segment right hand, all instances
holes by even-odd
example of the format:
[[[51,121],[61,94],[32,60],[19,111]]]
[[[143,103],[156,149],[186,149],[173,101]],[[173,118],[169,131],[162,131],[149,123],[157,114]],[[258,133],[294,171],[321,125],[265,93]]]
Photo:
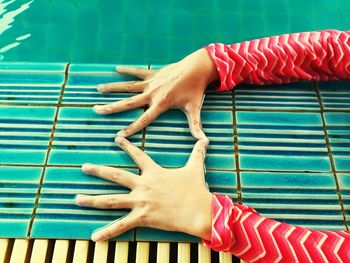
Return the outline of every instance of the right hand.
[[[131,173],[122,169],[104,166],[88,164],[84,164],[82,168],[84,173],[102,178],[122,185],[131,189],[130,194],[94,195],[96,196],[84,195],[77,195],[76,202],[79,206],[90,207],[102,209],[115,209],[128,208],[132,210],[128,215],[107,225],[93,233],[92,238],[95,241],[103,241],[119,235],[134,227],[143,226],[161,229],[171,231],[178,231],[183,232],[209,240],[211,240],[211,213],[212,195],[207,188],[204,175],[205,171],[204,163],[208,140],[204,139],[198,140],[187,163],[184,167],[172,169],[168,168],[164,168],[155,163],[148,155],[125,139],[117,137],[117,142],[120,147],[126,151],[139,167],[143,171],[141,176]]]
[[[206,88],[210,83],[218,78],[215,66],[205,49],[200,49],[176,63],[166,66],[159,70],[148,70],[139,68],[121,67],[117,67],[118,72],[135,76],[143,80],[140,81],[118,82],[98,85],[97,89],[101,92],[116,92],[120,91],[135,92],[141,92],[141,93],[125,100],[111,103],[106,105],[97,105],[93,108],[97,114],[109,114],[134,109],[148,104],[149,108],[135,121],[129,126],[118,132],[117,136],[122,137],[127,137],[137,132],[145,127],[158,117],[162,113],[169,109],[173,108],[182,110],[186,114],[188,121],[191,134],[197,139],[205,138],[201,125],[200,112],[203,101]]]

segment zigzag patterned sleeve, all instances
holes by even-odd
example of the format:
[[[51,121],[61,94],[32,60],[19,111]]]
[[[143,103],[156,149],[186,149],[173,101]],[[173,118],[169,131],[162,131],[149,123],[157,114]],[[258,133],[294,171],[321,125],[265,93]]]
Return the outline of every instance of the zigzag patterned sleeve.
[[[288,83],[303,80],[318,80],[322,81],[333,80],[350,79],[350,31],[324,30],[326,31],[317,31],[282,35],[259,39],[230,45],[226,45],[219,43],[208,45],[206,48],[213,60],[220,76],[220,82],[219,91],[226,91],[231,89],[236,85],[241,83],[262,85],[267,84],[277,84]]]
[[[221,196],[214,193],[212,204],[212,236],[210,241],[202,240],[204,245],[217,251],[229,252],[248,262],[264,262],[268,263],[275,262],[315,262],[319,263],[324,262],[350,262],[350,232],[342,231],[317,231],[297,226],[293,226],[260,216],[255,210],[247,206],[233,203],[232,199],[228,196]]]

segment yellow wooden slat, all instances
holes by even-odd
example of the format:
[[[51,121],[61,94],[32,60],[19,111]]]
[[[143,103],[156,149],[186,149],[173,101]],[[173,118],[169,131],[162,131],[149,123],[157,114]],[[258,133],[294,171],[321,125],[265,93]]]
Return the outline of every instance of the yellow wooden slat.
[[[7,251],[9,247],[10,240],[8,239],[0,239],[0,262],[4,262],[5,260],[5,256],[6,258]]]
[[[33,263],[44,263],[47,255],[48,246],[50,241],[46,240],[37,239],[34,241],[32,253],[30,262]]]
[[[178,243],[178,263],[190,263],[190,243]]]
[[[108,241],[105,241],[101,242],[96,242],[95,245],[94,259],[93,262],[96,263],[103,263],[107,262],[108,250],[108,245],[109,245]]]
[[[219,263],[232,263],[232,254],[230,253],[219,252]]]
[[[87,261],[88,252],[89,246],[89,241],[85,240],[77,240],[75,244],[74,252],[73,257],[73,263],[86,263]]]
[[[210,263],[211,261],[211,250],[205,247],[203,244],[199,243],[198,246],[198,262],[201,263]]]
[[[29,240],[25,239],[16,239],[14,243],[13,249],[11,254],[10,263],[20,263],[25,262],[25,260],[29,243]]]
[[[52,263],[57,263],[66,262],[68,254],[69,246],[69,240],[56,240],[53,254]]]
[[[149,242],[139,242],[137,243],[136,254],[136,263],[148,263],[149,257]]]
[[[169,262],[170,252],[170,243],[166,243],[160,242],[157,245],[157,263]]]
[[[128,242],[117,241],[116,243],[115,252],[115,257],[114,262],[117,263],[126,263],[128,262],[128,258],[129,244]]]

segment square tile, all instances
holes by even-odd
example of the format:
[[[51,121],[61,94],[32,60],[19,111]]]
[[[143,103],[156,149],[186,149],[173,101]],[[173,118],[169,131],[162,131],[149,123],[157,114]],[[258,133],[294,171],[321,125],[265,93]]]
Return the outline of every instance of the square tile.
[[[234,102],[235,108],[239,110],[244,109],[255,110],[314,110],[319,111],[320,107],[316,93],[312,83],[310,82],[299,82],[290,84],[278,85],[259,86],[253,85],[240,85],[234,88]]]
[[[0,167],[0,238],[26,238],[32,216],[34,206],[39,185],[40,177],[42,173],[42,167]]]
[[[59,99],[64,79],[66,63],[21,63],[9,62],[0,64],[0,103],[7,104],[57,104]]]
[[[69,73],[67,85],[66,85],[63,98],[63,105],[90,105],[110,103],[128,98],[136,94],[136,93],[121,92],[109,93],[102,93],[96,90],[97,85],[113,82],[119,82],[137,80],[137,78],[123,74],[118,73],[115,69],[116,65],[108,64],[72,64],[69,69]],[[148,68],[146,66],[139,66],[136,67]]]
[[[335,164],[336,171],[350,171],[350,125],[349,127],[350,121],[350,113],[324,113],[325,120],[327,132],[332,153]]]
[[[320,92],[321,98],[323,103],[324,109],[329,110],[350,110],[350,82],[346,81],[338,81],[336,82],[319,82],[318,85]]]
[[[331,170],[322,124],[322,119],[320,114],[316,113],[266,112],[237,112],[237,121],[238,141],[240,168],[244,170],[295,171],[313,171],[326,172]]]
[[[286,173],[264,172],[241,172],[241,179],[243,202],[245,204],[251,206],[264,216],[283,222],[315,229],[341,230],[345,230],[335,183],[333,174],[329,173]]]
[[[116,114],[102,116],[93,112],[92,108],[61,107],[59,113],[52,148],[49,158],[48,164],[53,165],[81,165],[89,162],[99,164],[125,166],[135,166],[134,162],[129,158],[127,154],[118,147],[114,141],[115,136],[117,132],[128,125],[139,117],[144,111],[140,109]],[[140,148],[142,135],[140,132],[130,137],[130,141]]]
[[[46,170],[37,210],[31,233],[31,238],[51,238],[74,239],[90,239],[93,232],[97,229],[105,226],[127,214],[128,210],[124,209],[114,210],[97,209],[80,207],[75,204],[75,194],[82,194],[95,195],[106,194],[121,194],[128,193],[129,190],[119,185],[96,177],[83,174],[80,168],[71,168],[65,167],[55,168],[51,167]],[[130,230],[116,239],[121,240],[134,240],[134,231]],[[138,173],[138,169],[128,170],[131,172]]]
[[[0,164],[35,164],[37,165],[44,164],[49,144],[51,132],[53,125],[54,117],[56,108],[52,107],[43,107],[9,106],[0,106]]]
[[[179,110],[170,110],[161,115],[146,128],[145,151],[159,164],[163,166],[174,167],[184,166],[187,161],[195,143],[195,139],[191,135],[189,131],[187,120],[184,113]],[[206,167],[210,169],[220,169],[231,170],[235,169],[235,164],[233,140],[233,129],[232,112],[226,111],[202,111],[201,116],[204,131],[210,142],[206,157]]]

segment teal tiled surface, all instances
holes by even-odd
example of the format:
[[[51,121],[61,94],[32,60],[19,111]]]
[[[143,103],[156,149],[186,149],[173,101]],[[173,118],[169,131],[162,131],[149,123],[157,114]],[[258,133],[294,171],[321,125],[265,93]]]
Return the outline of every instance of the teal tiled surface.
[[[163,166],[173,167],[177,167],[185,165],[189,155],[192,151],[195,142],[190,134],[186,117],[184,113],[178,110],[172,110],[165,113],[160,116],[146,128],[145,151],[158,163]],[[232,112],[226,111],[202,111],[201,117],[204,131],[210,140],[205,163],[207,168],[218,169],[228,169],[230,170],[235,169],[233,137],[232,118]]]
[[[240,165],[242,169],[255,170],[266,170],[279,171],[283,170],[306,171],[318,171],[327,172],[331,170],[330,162],[325,141],[321,115],[318,113],[274,112],[243,112],[237,111],[238,144],[240,156]]]
[[[63,63],[54,63],[50,64],[44,63],[4,63],[0,65],[0,104],[57,104],[59,99],[64,78],[65,64]]]
[[[88,105],[103,104],[121,100],[136,94],[123,92],[113,93],[102,93],[96,90],[97,84],[105,83],[137,80],[136,78],[123,74],[116,73],[115,65],[87,64],[72,64],[69,68],[69,72],[67,86],[66,86],[63,98],[63,104],[78,105]],[[147,68],[147,66],[137,66],[140,67]]]
[[[334,160],[336,171],[350,171],[350,125],[349,127],[350,121],[350,112],[344,113],[336,112],[338,113],[330,113],[326,112],[325,115],[325,120],[331,149]]]
[[[345,211],[345,215],[347,220],[347,226],[350,227],[350,173],[338,173],[337,176],[339,184],[341,190],[340,193],[342,198]]]
[[[42,167],[0,167],[0,237],[16,237],[25,238],[28,232],[33,210],[40,179],[42,172]]]
[[[85,239],[90,237],[93,231],[108,224],[113,221],[125,215],[129,211],[123,210],[100,210],[88,208],[83,208],[75,205],[75,195],[79,193],[91,195],[108,194],[120,194],[129,193],[128,189],[110,182],[83,174],[79,168],[48,168],[46,171],[37,210],[31,233],[31,238],[52,238]],[[133,240],[134,236],[134,231],[129,231],[118,238],[124,240]],[[134,169],[128,171],[136,173],[139,171]]]
[[[234,89],[235,107],[238,110],[242,109],[271,110],[319,110],[319,104],[313,84],[314,83],[308,82],[304,83],[296,83],[281,85],[258,86],[248,85],[242,85],[238,86]]]
[[[45,163],[45,159],[49,144],[50,136],[54,121],[54,116],[56,109],[53,107],[41,107],[35,106],[31,107],[17,106],[0,106],[0,156],[1,164],[29,164],[42,165]]]
[[[315,229],[338,229],[345,230],[344,224],[333,174],[329,173],[304,173],[242,172],[241,175],[243,203],[251,206],[264,216],[295,225],[300,225]]]
[[[40,64],[2,63],[0,72],[3,76],[0,86],[25,90],[32,97],[39,96],[31,102],[3,97],[0,115],[0,217],[0,235],[6,237],[24,237],[28,234],[34,238],[61,238],[88,239],[94,230],[124,215],[127,211],[107,211],[75,207],[73,198],[77,193],[99,194],[124,192],[128,190],[93,177],[82,174],[79,168],[85,162],[126,167],[137,170],[134,162],[113,143],[116,132],[125,127],[144,112],[143,108],[107,116],[96,115],[92,109],[92,105],[120,100],[133,94],[123,93],[103,95],[96,91],[96,85],[111,81],[122,81],[131,79],[115,72],[114,65],[82,64]],[[251,205],[264,215],[286,222],[319,229],[344,229],[343,214],[349,222],[349,152],[348,148],[350,112],[346,105],[349,86],[345,83],[303,83],[262,87],[258,86],[240,86],[233,92],[219,94],[208,89],[201,114],[204,129],[210,140],[206,162],[207,171],[206,179],[211,191],[231,195],[234,199]],[[131,137],[131,141],[151,155],[161,166],[180,167],[186,163],[195,141],[190,135],[186,118],[182,111],[172,110],[163,114],[143,131]],[[190,241],[198,240],[187,235],[143,228],[125,233],[120,239]],[[41,98],[49,88],[56,91],[50,100]],[[335,175],[339,185],[338,190],[335,181]]]
[[[324,82],[318,83],[323,104],[324,109],[327,110],[350,110],[350,82],[346,81],[342,82]]]
[[[81,165],[88,162],[99,164],[112,165],[132,165],[133,163],[126,153],[116,146],[114,140],[116,132],[125,127],[142,114],[143,110],[139,109],[131,111],[110,115],[100,116],[93,112],[92,108],[82,108],[62,107],[59,112],[53,144],[48,163],[54,165],[60,165],[64,164],[75,165]],[[137,133],[129,140],[138,146],[141,146],[141,133]]]

